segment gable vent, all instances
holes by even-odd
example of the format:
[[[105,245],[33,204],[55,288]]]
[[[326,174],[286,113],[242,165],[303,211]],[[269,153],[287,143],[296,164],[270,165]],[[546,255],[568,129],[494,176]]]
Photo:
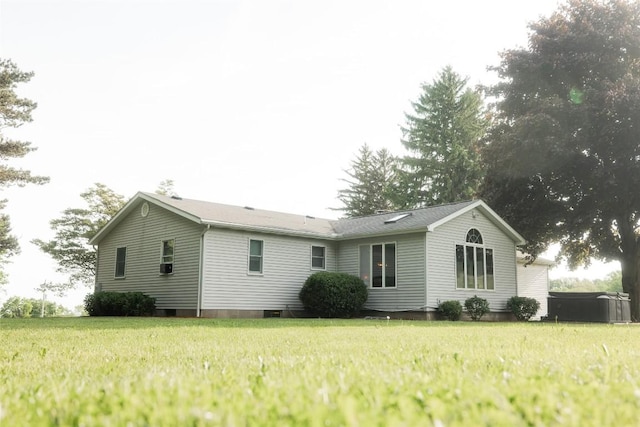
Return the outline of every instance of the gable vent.
[[[403,219],[412,215],[412,213],[404,213],[384,221],[385,224],[388,224],[395,223]]]

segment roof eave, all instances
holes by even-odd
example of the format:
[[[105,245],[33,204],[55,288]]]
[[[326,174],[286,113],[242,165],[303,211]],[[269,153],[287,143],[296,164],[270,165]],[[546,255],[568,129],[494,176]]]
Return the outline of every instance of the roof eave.
[[[351,240],[361,239],[366,238],[373,238],[390,236],[410,234],[420,233],[424,233],[428,231],[428,229],[424,227],[415,228],[400,230],[388,231],[386,232],[372,233],[344,234],[336,235],[336,240],[342,241]]]
[[[307,237],[325,240],[336,240],[339,236],[334,233],[325,234],[325,233],[309,231],[293,230],[271,227],[267,227],[219,221],[201,219],[202,224],[214,227],[228,229],[247,231],[260,233],[284,235],[294,237]]]

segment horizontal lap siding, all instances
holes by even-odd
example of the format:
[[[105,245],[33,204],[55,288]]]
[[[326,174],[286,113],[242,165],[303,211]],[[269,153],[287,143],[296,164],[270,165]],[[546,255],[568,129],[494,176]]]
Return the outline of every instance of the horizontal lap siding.
[[[359,245],[368,245],[378,243],[396,243],[396,274],[397,286],[393,288],[379,289],[369,288],[369,295],[366,305],[368,309],[387,311],[402,310],[413,310],[422,309],[425,303],[425,250],[424,233],[415,234],[340,242],[338,251],[339,255],[338,269],[342,272],[359,276]]]
[[[518,284],[518,296],[520,296],[537,299],[540,304],[540,309],[532,319],[539,319],[543,316],[547,316],[548,312],[548,265],[532,264],[526,266],[520,261],[517,266]]]
[[[99,243],[99,257],[97,277],[98,287],[104,291],[129,292],[133,291],[142,292],[156,299],[156,307],[160,309],[197,309],[200,238],[203,227],[195,223],[151,204],[147,217],[141,217],[139,208],[135,209],[125,218]],[[162,240],[175,239],[173,275],[159,275],[159,266],[161,262],[161,248]],[[116,248],[126,246],[126,277],[122,279],[114,279]]]
[[[325,255],[326,271],[336,271],[336,257],[333,243],[310,239],[219,229],[212,229],[206,233],[204,243],[204,261],[202,309],[282,310],[303,308],[297,296],[305,280],[316,271],[311,269],[311,245],[326,247]],[[248,274],[248,248],[250,239],[262,240],[264,244],[263,249],[263,275]]]
[[[436,308],[439,302],[450,300],[457,300],[461,302],[475,295],[488,300],[492,311],[501,311],[506,309],[507,299],[516,294],[517,287],[515,248],[514,242],[480,212],[476,210],[459,216],[438,227],[432,232],[427,233],[427,303],[430,308]],[[455,248],[457,244],[465,244],[467,231],[472,228],[476,228],[482,234],[484,246],[494,251],[494,266],[495,290],[469,289],[456,289],[456,281]]]

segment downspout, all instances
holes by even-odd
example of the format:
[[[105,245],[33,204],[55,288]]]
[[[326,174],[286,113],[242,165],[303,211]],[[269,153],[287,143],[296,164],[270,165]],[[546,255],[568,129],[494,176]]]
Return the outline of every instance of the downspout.
[[[210,228],[210,224],[207,224],[207,226],[201,234],[200,243],[200,257],[199,262],[198,285],[198,291],[197,302],[196,317],[201,317],[202,296],[203,292],[203,279],[204,257],[204,239],[206,234]]]
[[[429,275],[428,268],[428,264],[429,260],[428,255],[428,232],[425,232],[424,237],[425,235],[424,255],[425,253],[425,268],[424,279],[425,293],[424,308],[425,314],[428,310],[428,279]]]
[[[102,290],[100,285],[99,284],[98,279],[99,265],[100,255],[99,246],[92,245],[96,255],[96,259],[94,269],[95,267],[94,280],[94,288],[93,292],[94,294]]]
[[[518,259],[517,252],[518,250],[517,245],[514,245],[514,257],[515,261],[514,266],[515,272],[515,294],[516,296],[520,296],[519,292],[518,273]],[[495,276],[495,271],[494,273],[494,278]]]

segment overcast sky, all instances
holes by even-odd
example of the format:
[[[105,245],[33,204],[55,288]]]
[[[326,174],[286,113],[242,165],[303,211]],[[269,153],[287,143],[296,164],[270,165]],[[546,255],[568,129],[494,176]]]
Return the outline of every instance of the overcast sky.
[[[0,0],[0,57],[12,59],[22,70],[36,72],[31,82],[18,88],[20,94],[39,103],[32,122],[10,133],[17,139],[31,141],[39,150],[12,164],[52,178],[48,185],[3,190],[0,197],[10,199],[7,210],[23,251],[6,266],[10,282],[0,300],[12,295],[37,296],[33,289],[44,280],[63,281],[64,277],[54,273],[55,264],[29,241],[53,237],[48,222],[67,208],[83,205],[79,194],[98,181],[130,199],[137,191],[154,191],[162,180],[173,179],[176,192],[183,197],[330,218],[340,216],[330,207],[340,207],[336,197],[344,172],[363,143],[402,155],[400,126],[423,82],[431,82],[447,64],[473,84],[494,82],[496,77],[485,68],[497,64],[499,51],[527,45],[528,23],[550,14],[559,5],[556,0],[515,1],[511,0],[384,1],[374,0],[307,1],[139,0]],[[79,304],[88,290],[81,290],[63,301],[68,305]]]

